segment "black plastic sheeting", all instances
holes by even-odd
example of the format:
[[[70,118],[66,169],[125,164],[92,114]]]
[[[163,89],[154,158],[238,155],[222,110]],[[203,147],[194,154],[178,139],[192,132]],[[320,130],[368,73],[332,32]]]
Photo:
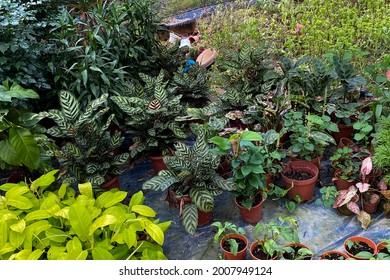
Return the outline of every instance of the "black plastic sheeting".
[[[320,197],[320,186],[317,182],[314,200],[307,202],[301,203],[292,214],[284,206],[286,199],[282,198],[278,200],[267,199],[263,204],[262,217],[260,221],[266,223],[273,221],[277,221],[278,217],[290,216],[298,220],[300,242],[308,246],[314,252],[314,259],[318,259],[319,255],[325,251],[333,249],[343,251],[343,242],[347,237],[358,235],[369,237],[376,243],[381,239],[387,239],[390,235],[390,219],[386,218],[382,210],[371,215],[372,221],[366,230],[362,229],[356,215],[350,216],[343,216],[335,210],[314,204],[315,199]],[[189,235],[182,226],[178,208],[170,208],[166,200],[165,202],[166,192],[145,190],[145,204],[151,207],[158,213],[156,217],[163,221],[172,220],[170,228],[165,232],[164,253],[170,260],[217,260],[221,258],[221,252],[219,248],[219,244],[213,243],[213,238],[217,228],[209,224],[198,228],[194,236]],[[254,226],[243,222],[238,209],[234,202],[232,194],[225,192],[216,198],[213,213],[213,220],[222,222],[229,221],[244,228],[249,242],[248,248],[255,239],[253,232]],[[121,189],[129,193],[129,197],[134,193],[142,189],[143,182],[154,175],[151,163],[146,159],[134,165],[132,169],[125,172],[120,176]],[[321,171],[320,180],[328,184],[333,172],[329,160],[323,159],[321,163]],[[249,252],[246,259],[250,259]]]

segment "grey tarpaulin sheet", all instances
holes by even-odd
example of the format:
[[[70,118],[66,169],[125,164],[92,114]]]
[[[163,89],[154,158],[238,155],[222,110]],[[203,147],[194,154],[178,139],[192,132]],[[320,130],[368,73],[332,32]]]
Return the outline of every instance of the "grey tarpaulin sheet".
[[[276,221],[279,216],[292,216],[298,220],[300,241],[308,246],[315,254],[314,259],[318,259],[319,255],[326,250],[335,249],[343,251],[343,242],[348,236],[359,235],[368,237],[377,243],[379,238],[389,238],[390,219],[387,219],[381,211],[377,214],[373,214],[371,223],[365,231],[360,227],[360,223],[355,216],[342,216],[335,210],[316,205],[313,201],[300,204],[292,214],[284,206],[285,198],[275,201],[268,199],[263,203],[263,215],[261,221],[267,223],[273,220]],[[179,217],[179,208],[170,208],[165,200],[166,192],[147,190],[145,194],[145,204],[150,206],[158,213],[157,217],[164,221],[171,220],[172,224],[165,234],[164,253],[169,259],[188,260],[201,260],[220,259],[220,250],[218,244],[213,243],[213,238],[216,228],[210,225],[203,226],[198,228],[195,236],[191,236],[184,230]],[[245,228],[249,244],[256,240],[252,234],[254,226],[242,221],[239,211],[233,200],[232,194],[226,192],[217,197],[215,201],[215,208],[213,212],[213,221],[229,221]],[[147,159],[136,164],[131,170],[127,171],[120,176],[121,189],[129,192],[130,195],[142,189],[142,182],[153,175],[152,165]],[[329,161],[323,160],[321,164],[321,180],[325,182],[331,179]],[[319,185],[316,186],[315,198],[320,197]],[[250,259],[249,253],[246,258]]]

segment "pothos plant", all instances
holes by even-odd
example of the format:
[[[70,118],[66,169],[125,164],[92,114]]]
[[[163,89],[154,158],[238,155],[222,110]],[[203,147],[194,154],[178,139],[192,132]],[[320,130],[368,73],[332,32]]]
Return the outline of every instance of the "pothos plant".
[[[222,238],[228,234],[232,233],[233,234],[240,234],[245,235],[246,233],[245,229],[227,221],[222,224],[222,223],[217,221],[213,223],[210,225],[214,226],[218,228],[218,230],[215,234],[213,240],[214,243],[218,243]],[[237,255],[238,251],[238,245],[237,241],[233,238],[227,238],[226,240],[228,243],[230,247],[230,252],[235,256]]]
[[[187,232],[192,235],[195,234],[196,228],[198,224],[198,210],[205,212],[209,212],[213,210],[214,206],[214,197],[221,194],[224,191],[234,191],[236,186],[232,179],[224,179],[215,172],[220,163],[220,157],[211,152],[206,139],[207,135],[201,130],[197,136],[196,140],[193,146],[191,147],[181,142],[176,142],[174,146],[174,156],[164,156],[164,162],[169,170],[161,170],[158,175],[148,180],[143,184],[142,188],[145,189],[159,190],[163,191],[169,188],[175,192],[175,197],[180,200],[182,198],[191,198],[191,202],[187,204],[181,202],[181,217],[183,225]]]
[[[350,186],[347,190],[340,190],[335,202],[333,205],[333,208],[337,208],[346,205],[347,208],[355,214],[360,222],[363,229],[366,229],[369,225],[371,221],[371,217],[368,213],[363,210],[361,210],[357,202],[360,198],[360,194],[364,194],[366,192],[370,189],[370,185],[368,182],[368,176],[371,172],[373,167],[371,157],[366,157],[363,161],[360,169],[361,181],[355,184]],[[378,201],[380,198],[379,194],[377,197],[373,197],[374,202]]]
[[[161,222],[156,217],[157,213],[150,207],[143,204],[144,197],[141,191],[134,194],[127,205],[122,202],[128,194],[122,191],[110,190],[95,198],[91,183],[78,184],[78,196],[76,190],[67,184],[58,185],[57,176],[60,170],[53,170],[28,184],[21,182],[17,184],[5,184],[0,186],[0,190],[5,192],[5,196],[0,196],[0,227],[1,231],[0,246],[0,260],[116,260],[128,260],[167,259],[163,252],[164,232],[170,227],[170,221]]]

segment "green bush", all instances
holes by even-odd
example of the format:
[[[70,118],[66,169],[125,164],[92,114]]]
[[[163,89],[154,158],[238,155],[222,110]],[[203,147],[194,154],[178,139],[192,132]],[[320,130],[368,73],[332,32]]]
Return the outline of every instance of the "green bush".
[[[144,197],[141,191],[133,195],[128,205],[122,203],[126,196],[126,192],[112,190],[94,198],[91,183],[78,184],[79,195],[76,195],[76,191],[68,185],[63,184],[58,190],[51,190],[56,183],[56,174],[59,170],[53,170],[27,185],[24,181],[17,184],[5,184],[0,187],[0,191],[5,191],[5,195],[0,197],[0,260],[36,260],[40,259],[57,260],[84,260],[88,259],[99,260],[128,259],[166,259],[161,246],[164,241],[164,231],[169,228],[170,222],[159,222],[153,209],[143,204]]]

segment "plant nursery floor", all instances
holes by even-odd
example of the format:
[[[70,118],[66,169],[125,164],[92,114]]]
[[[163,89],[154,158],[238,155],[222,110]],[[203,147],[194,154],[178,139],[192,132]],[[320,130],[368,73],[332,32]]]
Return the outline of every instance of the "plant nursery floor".
[[[300,241],[308,246],[313,251],[315,260],[322,252],[333,249],[344,251],[343,242],[348,236],[361,235],[371,238],[374,242],[379,243],[378,239],[390,237],[390,219],[386,218],[380,209],[377,214],[373,214],[371,223],[367,229],[363,230],[356,216],[341,216],[336,209],[330,209],[314,204],[315,199],[320,197],[318,183],[313,201],[300,204],[294,212],[290,213],[284,206],[285,199],[274,200],[268,199],[263,203],[263,215],[260,221],[267,223],[271,221],[276,221],[279,216],[291,216],[298,220]],[[213,242],[213,238],[216,231],[216,227],[209,225],[198,227],[196,234],[192,237],[184,230],[179,217],[179,208],[170,208],[165,200],[166,192],[147,190],[145,194],[145,204],[153,207],[161,221],[171,220],[172,224],[165,234],[164,253],[169,260],[205,260],[220,259],[221,253],[219,245]],[[216,198],[213,213],[213,221],[230,221],[245,229],[249,244],[255,241],[253,234],[254,226],[243,222],[238,209],[234,202],[232,194],[225,192]],[[153,175],[152,165],[147,159],[134,165],[132,169],[125,172],[120,176],[121,190],[128,191],[129,196],[142,189],[142,183]],[[321,163],[321,181],[327,184],[331,180],[329,162],[324,159]],[[247,259],[251,259],[248,253]]]

